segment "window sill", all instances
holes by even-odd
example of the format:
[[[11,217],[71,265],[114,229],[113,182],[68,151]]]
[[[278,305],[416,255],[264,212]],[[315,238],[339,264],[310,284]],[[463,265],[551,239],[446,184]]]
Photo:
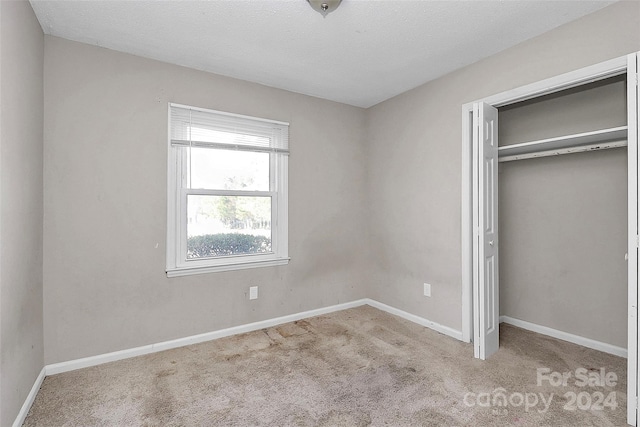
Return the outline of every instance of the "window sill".
[[[246,269],[286,265],[289,263],[290,258],[279,258],[277,259],[273,259],[258,261],[241,262],[224,264],[225,265],[189,267],[180,267],[167,269],[166,273],[168,278],[184,276],[220,272]]]

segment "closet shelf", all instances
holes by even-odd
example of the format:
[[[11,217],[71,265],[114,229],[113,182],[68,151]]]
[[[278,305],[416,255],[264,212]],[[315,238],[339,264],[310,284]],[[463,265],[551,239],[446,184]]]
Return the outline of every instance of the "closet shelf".
[[[612,128],[534,141],[498,147],[498,154],[500,162],[564,154],[587,151],[599,150],[627,146],[627,126]]]

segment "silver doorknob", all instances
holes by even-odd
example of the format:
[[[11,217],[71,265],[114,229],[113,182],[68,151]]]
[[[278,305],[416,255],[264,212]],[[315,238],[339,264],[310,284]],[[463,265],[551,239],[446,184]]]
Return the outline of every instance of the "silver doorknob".
[[[494,246],[494,242],[492,239],[490,242],[489,240],[489,245],[492,246]]]

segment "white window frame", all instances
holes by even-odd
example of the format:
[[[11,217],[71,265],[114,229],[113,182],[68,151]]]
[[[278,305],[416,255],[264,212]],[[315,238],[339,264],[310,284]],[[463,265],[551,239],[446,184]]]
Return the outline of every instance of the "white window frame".
[[[285,149],[277,149],[283,141],[271,141],[273,149],[269,151],[270,163],[270,191],[243,191],[200,189],[187,189],[187,150],[181,149],[172,138],[172,108],[195,111],[231,120],[237,119],[240,128],[242,122],[251,121],[261,124],[267,123],[288,128],[289,123],[270,120],[177,104],[169,102],[168,111],[168,148],[167,223],[167,253],[166,272],[168,277],[172,277],[288,264],[288,185],[288,146],[285,141]],[[188,195],[204,195],[263,196],[271,197],[271,229],[272,233],[271,252],[263,254],[255,254],[213,257],[204,259],[187,259],[187,199]],[[231,149],[233,147],[215,147]],[[213,148],[217,144],[210,144]]]

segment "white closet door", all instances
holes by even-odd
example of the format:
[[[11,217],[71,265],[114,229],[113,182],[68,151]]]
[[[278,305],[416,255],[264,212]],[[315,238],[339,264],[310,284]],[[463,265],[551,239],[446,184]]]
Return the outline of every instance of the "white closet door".
[[[474,108],[474,150],[477,150],[477,162],[474,173],[474,185],[477,185],[479,197],[474,201],[474,224],[476,229],[474,247],[474,280],[473,287],[474,309],[474,356],[483,360],[487,358],[497,351],[499,346],[499,285],[498,262],[498,115],[497,109],[485,103],[475,103]]]
[[[627,143],[628,157],[628,282],[628,322],[627,403],[627,423],[636,427],[638,418],[638,407],[637,402],[639,378],[638,374],[638,266],[639,262],[638,249],[639,238],[638,207],[638,166],[639,162],[638,133],[640,88],[638,84],[638,54],[630,54],[627,58],[627,109],[628,139]]]

